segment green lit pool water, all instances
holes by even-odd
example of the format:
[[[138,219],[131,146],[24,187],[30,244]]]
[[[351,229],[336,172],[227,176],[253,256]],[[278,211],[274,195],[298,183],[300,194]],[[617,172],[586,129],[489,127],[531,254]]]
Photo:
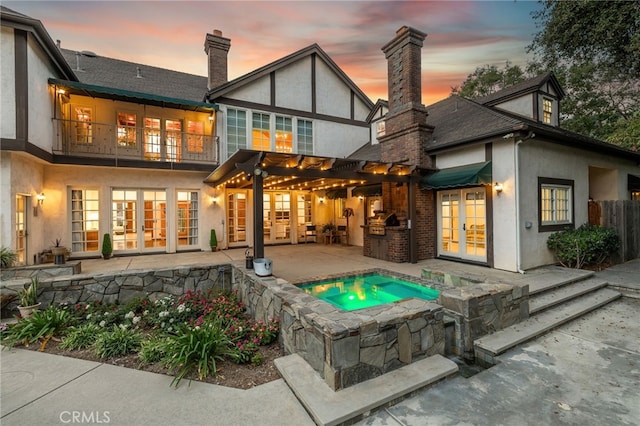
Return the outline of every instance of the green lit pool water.
[[[346,277],[302,285],[299,287],[307,293],[332,304],[337,307],[348,311],[361,309],[397,301],[408,298],[418,298],[426,300],[436,300],[440,294],[438,290],[380,274],[370,274],[370,275]]]

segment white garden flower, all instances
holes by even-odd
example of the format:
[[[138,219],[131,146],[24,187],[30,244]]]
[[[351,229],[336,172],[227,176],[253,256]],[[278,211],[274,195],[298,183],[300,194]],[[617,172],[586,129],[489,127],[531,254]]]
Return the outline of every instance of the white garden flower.
[[[99,323],[100,327],[105,327],[106,323],[106,322],[107,321],[103,320]]]
[[[91,318],[92,314],[90,312],[88,315],[87,313],[86,320],[89,320]]]
[[[169,323],[173,323],[174,322],[174,318],[171,318],[169,321]]]
[[[129,311],[126,315],[125,313],[125,319],[130,319],[134,317],[135,317],[135,313],[133,311]]]
[[[132,321],[134,325],[139,323],[141,319],[141,317],[136,316],[134,317],[133,317]]]
[[[185,305],[181,303],[177,307],[177,311],[180,313],[184,312],[185,308]]]
[[[119,324],[119,327],[123,330],[127,329],[128,327],[128,325],[126,324]]]

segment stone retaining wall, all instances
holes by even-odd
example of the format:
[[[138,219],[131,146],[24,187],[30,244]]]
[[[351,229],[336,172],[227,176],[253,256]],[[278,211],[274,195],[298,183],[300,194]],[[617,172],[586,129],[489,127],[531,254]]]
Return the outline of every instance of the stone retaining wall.
[[[137,297],[149,296],[153,300],[169,296],[180,296],[189,290],[194,291],[198,290],[205,291],[210,289],[221,290],[231,290],[232,267],[228,265],[202,265],[154,270],[128,270],[110,273],[92,275],[88,274],[80,274],[45,278],[40,274],[38,299],[42,304],[42,309],[46,309],[50,304],[75,304],[81,302],[100,302],[105,304],[120,303],[125,303]],[[13,284],[3,281],[0,292],[5,297],[17,294],[29,280],[14,279]],[[18,300],[14,300],[5,308],[6,312],[17,312]]]

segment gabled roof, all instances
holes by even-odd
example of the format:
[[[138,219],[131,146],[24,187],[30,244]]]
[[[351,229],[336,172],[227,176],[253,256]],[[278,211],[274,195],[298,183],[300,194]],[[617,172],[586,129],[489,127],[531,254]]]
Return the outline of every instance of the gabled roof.
[[[387,100],[379,99],[378,99],[374,106],[371,110],[366,119],[367,122],[372,122],[373,120],[377,115],[378,111],[387,109],[386,110],[388,111],[389,107],[388,102]]]
[[[327,64],[356,95],[356,96],[370,108],[373,107],[373,103],[362,91],[340,68],[319,45],[315,43],[244,75],[212,89],[206,95],[212,102],[230,92],[270,74],[308,56],[316,55]]]
[[[204,102],[207,85],[207,78],[205,77],[117,59],[100,56],[90,52],[78,52],[67,49],[59,49],[66,61],[76,74],[80,82],[86,84],[160,96],[197,102]]]
[[[41,21],[32,18],[28,16],[14,11],[1,5],[0,8],[0,18],[2,26],[6,26],[26,31],[30,33],[42,48],[56,69],[60,74],[60,76],[72,81],[78,81],[76,76],[63,57],[57,47],[44,27]]]
[[[558,95],[558,99],[562,99],[566,95],[552,71],[535,77],[516,84],[486,96],[474,99],[475,101],[481,104],[490,106],[495,105],[514,98],[520,97],[526,94],[532,93],[539,90],[542,86],[548,82],[551,84]]]
[[[485,106],[457,95],[453,95],[428,107],[428,114],[426,124],[434,127],[432,136],[427,145],[428,150],[454,146],[468,142],[511,132],[521,125],[521,121],[517,118],[506,115],[499,111]]]

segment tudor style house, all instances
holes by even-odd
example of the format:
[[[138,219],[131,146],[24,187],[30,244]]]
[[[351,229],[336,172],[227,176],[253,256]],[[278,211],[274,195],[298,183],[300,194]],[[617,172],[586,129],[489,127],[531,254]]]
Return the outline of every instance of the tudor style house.
[[[20,264],[40,263],[54,240],[61,239],[74,258],[98,257],[103,236],[110,234],[116,255],[208,250],[210,229],[217,233],[219,247],[252,247],[261,258],[265,244],[296,244],[310,241],[362,245],[364,255],[399,262],[441,257],[518,272],[555,262],[545,243],[550,231],[587,222],[587,200],[629,199],[638,188],[640,154],[560,129],[559,110],[564,93],[551,72],[483,99],[470,100],[454,96],[427,107],[421,104],[421,47],[426,34],[404,26],[382,49],[389,63],[389,100],[373,103],[316,43],[233,80],[227,80],[227,55],[232,43],[217,30],[205,35],[203,60],[208,60],[207,78],[105,57],[89,51],[74,52],[54,43],[40,21],[2,7],[1,70],[2,76],[0,245],[16,250]],[[337,229],[324,235],[322,229]]]

